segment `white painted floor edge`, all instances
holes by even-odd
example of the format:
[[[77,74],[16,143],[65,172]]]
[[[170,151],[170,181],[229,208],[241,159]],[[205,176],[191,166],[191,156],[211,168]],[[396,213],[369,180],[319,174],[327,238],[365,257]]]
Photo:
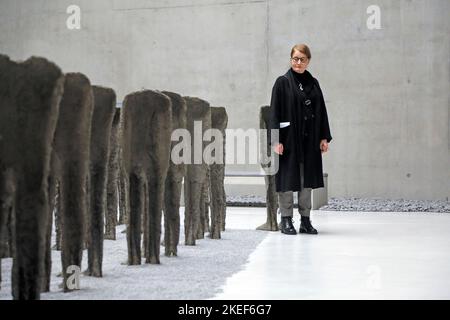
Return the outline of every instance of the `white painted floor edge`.
[[[319,231],[319,235],[300,235],[292,236],[284,235],[279,232],[267,232],[267,236],[250,256],[247,264],[243,270],[228,278],[222,292],[213,299],[359,299],[450,299],[450,213],[440,213],[356,212],[312,211],[312,223]],[[238,208],[230,207],[227,226],[231,228],[247,228],[254,229],[265,221],[265,208]],[[297,213],[295,219],[296,227],[299,227],[299,217]]]

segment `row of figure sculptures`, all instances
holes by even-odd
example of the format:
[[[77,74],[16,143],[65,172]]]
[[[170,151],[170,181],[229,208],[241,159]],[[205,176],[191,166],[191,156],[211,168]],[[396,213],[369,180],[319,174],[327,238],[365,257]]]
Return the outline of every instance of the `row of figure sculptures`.
[[[209,164],[203,160],[199,163],[174,163],[171,158],[171,152],[176,142],[170,137],[175,129],[184,129],[193,134],[194,122],[201,121],[203,132],[213,127],[222,133],[224,149],[227,114],[224,107],[211,107],[207,101],[194,97],[184,97],[171,91],[143,90],[126,95],[122,108],[117,108],[115,90],[94,85],[82,73],[63,73],[58,66],[44,58],[32,57],[23,62],[16,62],[4,55],[0,55],[0,257],[13,257],[11,277],[13,299],[39,299],[41,292],[49,292],[52,264],[51,249],[60,249],[64,292],[72,290],[67,284],[69,266],[81,266],[84,249],[88,251],[87,276],[102,277],[103,239],[115,239],[117,224],[126,224],[129,265],[140,264],[144,257],[146,263],[160,264],[160,245],[164,244],[165,256],[176,256],[180,237],[180,202],[182,189],[184,185],[184,229],[185,245],[193,245],[208,232],[211,238],[218,240],[225,229],[226,206],[224,184],[225,162]],[[162,217],[164,217],[164,239],[162,240]]]

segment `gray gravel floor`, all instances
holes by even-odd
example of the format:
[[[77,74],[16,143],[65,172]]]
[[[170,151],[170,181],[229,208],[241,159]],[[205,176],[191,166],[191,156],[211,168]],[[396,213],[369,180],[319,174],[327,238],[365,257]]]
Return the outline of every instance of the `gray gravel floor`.
[[[445,212],[450,213],[450,201],[436,200],[415,200],[395,199],[395,200],[376,198],[329,198],[329,204],[320,208],[320,210],[343,211],[382,212],[434,212],[443,213]]]
[[[65,294],[58,286],[62,280],[57,274],[61,272],[60,259],[60,252],[52,250],[52,273],[51,292],[42,294],[41,298],[45,300],[102,300],[145,299],[184,300],[212,298],[219,293],[227,278],[244,268],[249,256],[266,236],[266,232],[256,232],[252,230],[228,230],[222,233],[222,240],[213,240],[208,238],[197,240],[196,246],[184,246],[184,232],[180,233],[180,244],[178,248],[178,257],[170,257],[161,256],[161,265],[144,264],[136,266],[129,266],[121,264],[127,260],[127,250],[126,235],[120,232],[125,228],[120,225],[117,230],[117,241],[105,240],[104,246],[103,278],[97,278],[81,275],[80,282],[81,290]],[[11,300],[11,277],[12,259],[2,259],[2,270],[3,282],[0,291],[0,300]],[[82,271],[87,267],[87,251],[84,252]],[[165,252],[162,246],[160,252]]]
[[[334,198],[330,198],[328,204],[320,208],[320,210],[335,211],[349,211],[372,212],[425,212],[450,213],[450,201],[438,200],[416,200],[394,199],[370,198],[360,198],[350,197],[346,198],[342,197],[336,197]],[[265,198],[260,197],[253,195],[244,195],[237,197],[227,197],[227,206],[234,206],[265,207]]]

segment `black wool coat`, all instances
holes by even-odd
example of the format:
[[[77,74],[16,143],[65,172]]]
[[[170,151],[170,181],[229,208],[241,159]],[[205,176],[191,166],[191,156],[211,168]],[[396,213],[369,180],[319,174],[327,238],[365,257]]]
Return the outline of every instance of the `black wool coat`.
[[[279,155],[279,168],[275,176],[277,192],[296,191],[302,191],[300,168],[300,161],[304,159],[304,187],[313,189],[324,187],[323,177],[322,154],[320,148],[320,141],[325,139],[329,142],[332,140],[324,98],[318,81],[307,70],[304,75],[311,78],[311,87],[308,94],[300,90],[292,68],[287,73],[277,78],[273,87],[270,110],[270,129],[279,129],[279,141],[284,147],[283,155]],[[312,126],[310,130],[311,134],[306,141],[302,137],[302,133],[305,128],[306,107],[312,108],[312,116],[309,120]],[[272,135],[272,147],[277,144],[276,137]],[[311,101],[311,105],[305,106],[307,100]],[[284,123],[284,127],[280,129],[280,123]]]

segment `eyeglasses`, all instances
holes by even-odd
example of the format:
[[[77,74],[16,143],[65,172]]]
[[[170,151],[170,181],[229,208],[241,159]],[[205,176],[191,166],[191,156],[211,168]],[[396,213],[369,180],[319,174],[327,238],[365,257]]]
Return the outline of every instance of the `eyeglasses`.
[[[290,59],[292,60],[292,61],[297,64],[302,63],[306,63],[308,60],[309,59],[304,57],[298,58],[299,57],[295,57]]]

